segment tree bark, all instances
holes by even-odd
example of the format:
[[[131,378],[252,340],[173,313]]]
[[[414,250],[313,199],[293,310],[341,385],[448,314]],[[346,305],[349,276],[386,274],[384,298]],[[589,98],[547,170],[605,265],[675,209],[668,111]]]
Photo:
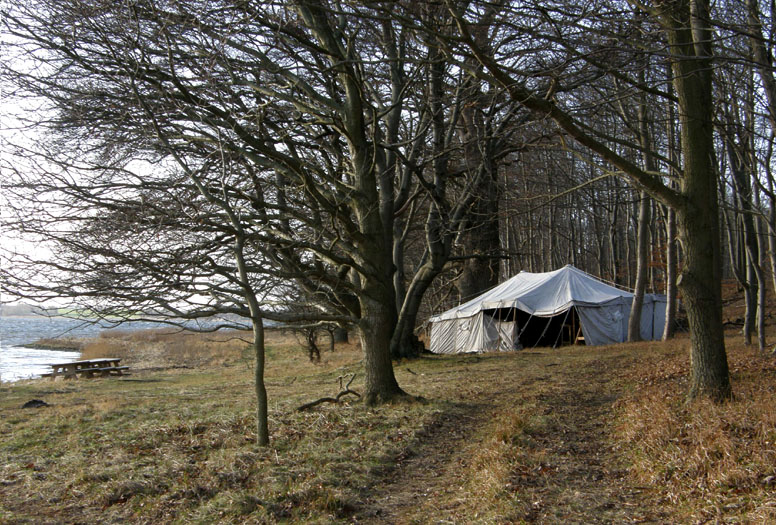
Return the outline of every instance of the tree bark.
[[[709,0],[691,0],[686,4],[680,3],[664,21],[668,28],[669,42],[675,50],[672,60],[674,84],[680,107],[681,138],[684,166],[681,188],[683,201],[676,211],[679,232],[685,258],[678,284],[685,302],[691,336],[691,375],[688,399],[704,396],[719,401],[732,397],[722,321],[721,278],[721,253],[717,189],[718,179],[714,164],[711,73],[711,49],[712,33],[709,24]]]
[[[642,341],[640,330],[643,301],[646,287],[649,257],[648,248],[649,230],[648,226],[651,220],[651,202],[647,193],[642,191],[640,197],[637,228],[637,248],[636,252],[637,262],[633,301],[629,320],[628,333],[629,342]],[[638,113],[638,139],[643,150],[644,165],[647,172],[655,172],[657,167],[652,154],[652,144],[648,121],[647,99],[643,94],[639,102]],[[643,69],[640,73],[640,78],[643,83],[646,74]]]
[[[264,332],[262,318],[252,320],[253,341],[252,343],[255,363],[254,378],[254,388],[257,401],[256,416],[256,428],[257,434],[256,441],[259,446],[269,446],[268,408],[268,398],[266,388],[264,381],[265,357],[265,351]]]
[[[400,388],[393,372],[393,366],[391,361],[390,344],[391,338],[394,332],[396,313],[390,302],[373,297],[380,290],[375,290],[373,286],[368,286],[369,290],[361,299],[362,317],[359,323],[359,331],[362,348],[369,350],[364,352],[365,388],[364,400],[367,405],[374,405],[389,402],[398,397],[406,396],[405,392]]]
[[[768,184],[769,207],[770,209],[767,218],[767,240],[769,256],[771,276],[774,292],[776,292],[776,192],[774,192],[773,174],[769,167],[772,154],[772,146],[769,147],[765,165],[766,176]],[[773,143],[773,133],[770,142]]]
[[[746,307],[743,331],[745,345],[750,345],[752,341],[752,335],[757,327],[759,288],[762,275],[759,264],[759,248],[753,216],[754,210],[752,200],[751,180],[749,176],[749,167],[745,161],[748,156],[745,139],[741,140],[737,148],[732,137],[728,136],[725,140],[727,146],[731,172],[733,177],[737,206],[740,211],[737,222],[743,231],[739,233],[742,245],[742,263],[746,268],[741,270],[745,292],[745,301]]]
[[[666,230],[666,287],[665,291],[667,303],[666,306],[665,325],[662,340],[666,341],[674,337],[677,311],[677,264],[676,223],[675,213],[672,208],[668,208],[666,213],[667,217]]]
[[[638,227],[637,238],[637,257],[636,278],[633,301],[632,303],[628,327],[628,340],[632,342],[641,341],[642,339],[640,330],[643,301],[645,294],[647,282],[648,256],[648,241],[649,235],[648,224],[650,220],[650,200],[648,196],[645,192],[641,192],[641,201],[639,207]]]
[[[417,315],[423,296],[431,283],[441,270],[440,268],[435,268],[431,262],[427,261],[416,273],[405,300],[391,342],[391,355],[396,359],[416,357],[420,355],[423,346],[416,336],[414,331],[417,321]]]
[[[239,226],[235,221],[234,213],[230,213],[233,224],[237,224],[236,228],[238,232],[234,247],[234,254],[239,276],[245,299],[248,304],[250,314],[253,336],[252,344],[255,364],[254,373],[254,388],[257,401],[256,416],[256,441],[259,446],[269,446],[268,407],[268,398],[264,381],[265,361],[265,348],[263,318],[258,300],[250,284],[244,253],[245,239]]]
[[[331,25],[327,7],[318,0],[300,0],[296,3],[301,16],[329,54],[329,60],[342,85],[343,98],[340,104],[340,114],[350,156],[348,160],[353,190],[352,211],[359,230],[356,242],[357,261],[363,269],[359,276],[362,286],[359,296],[361,315],[358,322],[365,367],[365,401],[369,404],[378,404],[406,394],[399,387],[394,374],[390,351],[390,341],[396,324],[397,314],[396,297],[393,287],[393,249],[394,190],[392,182],[385,179],[385,170],[379,174],[376,166],[378,150],[368,138],[370,126],[365,115],[369,114],[369,106],[359,80],[360,74],[357,70],[357,58],[348,55],[354,51],[342,43],[340,31]]]

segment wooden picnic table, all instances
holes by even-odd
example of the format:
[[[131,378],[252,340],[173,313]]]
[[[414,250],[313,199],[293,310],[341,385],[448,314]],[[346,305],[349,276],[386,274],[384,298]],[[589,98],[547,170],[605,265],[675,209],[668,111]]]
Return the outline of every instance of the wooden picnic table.
[[[124,375],[124,371],[128,370],[129,366],[120,366],[121,358],[99,358],[93,359],[51,364],[52,372],[42,375],[54,379],[60,376],[69,379],[80,377],[86,377],[90,378],[96,375],[103,377],[111,375]]]

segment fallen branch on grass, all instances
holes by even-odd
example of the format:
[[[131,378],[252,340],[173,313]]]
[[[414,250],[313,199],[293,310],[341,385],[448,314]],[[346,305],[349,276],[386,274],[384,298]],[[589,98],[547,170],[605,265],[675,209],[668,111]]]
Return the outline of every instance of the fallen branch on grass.
[[[341,399],[346,395],[355,395],[358,399],[362,396],[357,392],[349,388],[354,379],[357,374],[352,374],[348,382],[343,387],[344,376],[339,376],[338,379],[340,387],[340,392],[334,397],[324,397],[302,405],[297,408],[297,411],[303,411],[309,409],[326,402],[335,403],[339,403]]]

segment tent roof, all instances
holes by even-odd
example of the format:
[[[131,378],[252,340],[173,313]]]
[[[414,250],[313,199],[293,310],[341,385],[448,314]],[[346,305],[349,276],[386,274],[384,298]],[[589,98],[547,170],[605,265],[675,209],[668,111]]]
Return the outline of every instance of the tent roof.
[[[568,265],[560,269],[545,273],[521,272],[508,280],[477,297],[463,304],[431,318],[431,322],[470,317],[483,310],[502,308],[517,308],[536,316],[551,316],[565,311],[572,306],[594,306],[621,300],[632,300],[633,294],[611,286],[572,266]]]

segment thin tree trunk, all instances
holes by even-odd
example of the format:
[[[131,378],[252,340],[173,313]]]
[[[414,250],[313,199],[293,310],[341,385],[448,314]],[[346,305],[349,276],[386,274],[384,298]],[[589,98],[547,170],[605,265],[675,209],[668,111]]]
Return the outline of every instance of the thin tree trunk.
[[[649,235],[648,224],[650,220],[650,200],[648,196],[645,192],[641,192],[641,200],[639,208],[637,243],[637,266],[635,287],[628,328],[628,339],[632,342],[642,340],[640,329],[641,325],[641,318],[643,302],[647,282],[648,250],[648,239]]]
[[[257,434],[256,441],[259,446],[269,446],[268,408],[268,399],[264,380],[265,358],[265,347],[263,321],[261,317],[256,318],[251,314],[253,338],[252,344],[253,348],[255,365],[254,374],[254,388],[257,401],[256,416]]]
[[[766,179],[768,184],[769,206],[769,212],[767,217],[768,247],[772,283],[774,288],[776,294],[776,193],[774,193],[774,187],[773,174],[770,167],[770,163],[772,156],[772,147],[774,140],[773,132],[770,137],[768,151],[765,161]]]
[[[733,137],[727,136],[725,140],[728,152],[738,208],[740,212],[739,223],[742,230],[742,249],[744,257],[743,262],[746,266],[746,275],[744,284],[746,308],[743,331],[745,345],[750,345],[756,328],[761,324],[758,320],[760,315],[758,307],[760,295],[759,290],[763,277],[759,262],[758,240],[753,217],[754,211],[750,173],[751,168],[746,160],[752,157],[747,150],[748,144],[746,137],[739,139],[739,145],[735,143]],[[733,120],[736,116],[728,111],[728,119]]]
[[[666,288],[665,292],[667,301],[664,330],[662,339],[665,341],[674,338],[676,321],[678,306],[677,279],[678,255],[676,216],[674,208],[666,205]],[[674,103],[670,99],[667,103],[668,111],[666,126],[666,132],[668,147],[668,154],[672,165],[678,165],[679,155],[676,139],[676,119]],[[672,73],[670,63],[666,63],[666,73],[669,93],[673,95]],[[672,166],[671,173],[677,180],[680,174]],[[676,183],[669,182],[669,187],[675,190]]]
[[[636,279],[634,289],[634,294],[628,326],[628,335],[629,341],[642,341],[640,330],[642,309],[647,281],[649,224],[651,220],[651,201],[646,192],[642,191],[640,197],[640,204],[638,212],[637,237],[637,256]],[[644,165],[647,171],[652,172],[656,171],[656,166],[651,151],[652,147],[648,124],[647,100],[643,97],[639,100],[638,115],[638,139],[643,151]],[[645,75],[643,69],[639,75],[643,83]]]
[[[663,336],[663,341],[674,338],[677,309],[677,289],[676,285],[677,275],[677,252],[676,235],[677,233],[675,211],[668,206],[667,213],[666,236],[666,300],[667,298],[665,321]]]
[[[256,437],[257,445],[266,447],[269,443],[268,412],[268,399],[264,381],[265,361],[265,348],[263,318],[259,303],[254,292],[251,288],[244,254],[244,247],[245,239],[239,234],[234,249],[235,259],[245,299],[248,304],[251,319],[253,338],[252,344],[255,362],[254,373],[254,388],[257,401],[256,416],[257,433]]]
[[[406,294],[406,286],[405,282],[406,278],[404,263],[405,259],[404,248],[404,241],[406,237],[406,232],[402,225],[402,221],[395,220],[394,225],[392,253],[393,262],[395,269],[393,276],[393,283],[395,295],[395,304],[398,309],[404,301]]]

